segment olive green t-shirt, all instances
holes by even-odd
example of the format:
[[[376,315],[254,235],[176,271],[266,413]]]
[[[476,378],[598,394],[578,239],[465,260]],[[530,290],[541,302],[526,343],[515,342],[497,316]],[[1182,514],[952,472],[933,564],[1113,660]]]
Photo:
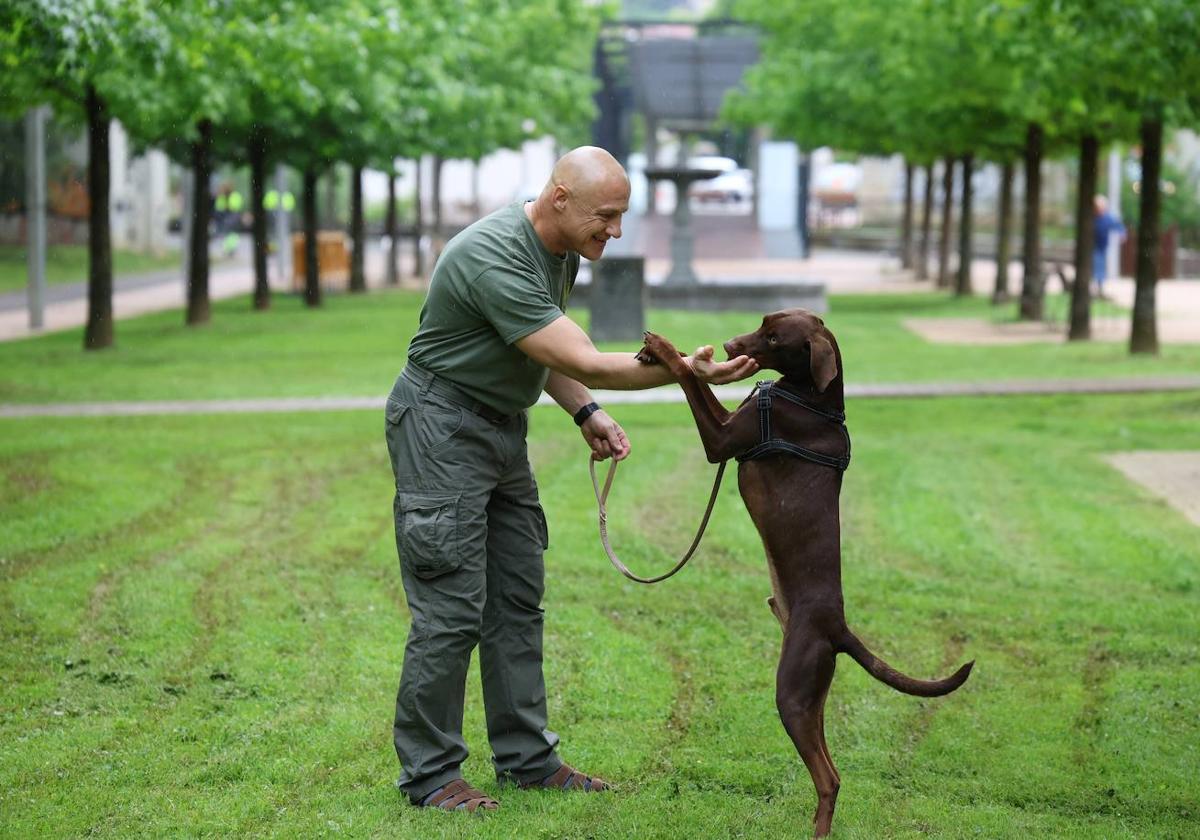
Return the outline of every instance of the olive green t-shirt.
[[[549,252],[539,238],[519,201],[477,221],[449,241],[436,265],[416,333],[409,346],[408,358],[423,368],[450,381],[475,398],[499,412],[512,415],[536,403],[550,373],[513,344],[562,316],[579,267],[579,255],[571,251],[561,258]]]

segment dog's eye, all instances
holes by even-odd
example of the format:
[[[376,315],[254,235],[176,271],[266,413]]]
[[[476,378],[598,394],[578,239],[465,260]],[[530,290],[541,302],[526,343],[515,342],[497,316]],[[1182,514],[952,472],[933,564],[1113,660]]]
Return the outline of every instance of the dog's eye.
[[[771,334],[767,339],[769,345],[774,346],[777,342],[777,338]]]

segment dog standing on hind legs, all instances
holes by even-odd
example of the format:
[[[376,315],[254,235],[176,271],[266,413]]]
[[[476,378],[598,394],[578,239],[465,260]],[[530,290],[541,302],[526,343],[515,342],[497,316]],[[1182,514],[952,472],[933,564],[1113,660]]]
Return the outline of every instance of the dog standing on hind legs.
[[[843,472],[849,463],[850,443],[844,424],[844,394],[841,355],[834,337],[820,318],[799,308],[766,315],[758,331],[729,340],[724,346],[731,359],[742,354],[783,375],[777,383],[763,383],[733,412],[727,411],[666,339],[648,332],[638,360],[667,365],[682,387],[694,417],[709,462],[739,459],[739,490],[764,544],[773,592],[768,602],[784,633],[777,674],[776,703],[783,725],[810,773],[818,795],[814,836],[821,837],[829,833],[841,781],[825,743],[823,710],[839,653],[846,653],[877,679],[903,693],[929,698],[950,693],[965,683],[974,662],[968,662],[946,679],[925,681],[905,676],[874,655],[848,627],[844,615],[841,578],[839,497]]]

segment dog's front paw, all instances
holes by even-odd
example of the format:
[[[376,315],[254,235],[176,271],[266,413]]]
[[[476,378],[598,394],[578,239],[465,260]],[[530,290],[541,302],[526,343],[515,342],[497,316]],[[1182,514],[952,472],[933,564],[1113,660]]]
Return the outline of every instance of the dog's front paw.
[[[667,365],[674,375],[680,376],[687,372],[688,366],[682,360],[685,356],[672,345],[668,340],[661,336],[647,331],[644,335],[644,345],[637,357],[639,361],[650,364],[662,363]]]
[[[648,365],[655,365],[660,363],[658,358],[644,345],[636,354],[635,357],[636,361]]]

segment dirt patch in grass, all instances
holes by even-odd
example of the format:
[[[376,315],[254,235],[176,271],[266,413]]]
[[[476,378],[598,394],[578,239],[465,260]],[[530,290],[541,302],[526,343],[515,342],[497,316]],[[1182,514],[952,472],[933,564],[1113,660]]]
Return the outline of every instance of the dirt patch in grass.
[[[1195,524],[1200,526],[1200,451],[1142,451],[1138,452],[1117,453],[1109,456],[1106,460],[1129,478],[1164,500]]]
[[[985,318],[970,317],[966,318],[907,318],[902,320],[903,326],[926,341],[935,344],[974,345],[1011,345],[1037,343],[1063,343],[1066,339],[1066,325],[1058,322],[1034,321],[992,321]],[[1200,344],[1200,321],[1193,317],[1170,317],[1163,315],[1158,320],[1158,337],[1162,344]],[[1091,328],[1093,341],[1123,342],[1129,339],[1130,321],[1128,314],[1093,316]]]
[[[46,492],[56,485],[48,469],[50,459],[47,453],[25,453],[18,458],[6,459],[0,462],[0,505],[10,504],[20,499]]]

